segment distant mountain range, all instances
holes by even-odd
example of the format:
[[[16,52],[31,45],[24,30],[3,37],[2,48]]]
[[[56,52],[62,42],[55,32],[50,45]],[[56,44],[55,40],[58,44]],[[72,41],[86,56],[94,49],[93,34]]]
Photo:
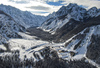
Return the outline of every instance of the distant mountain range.
[[[1,34],[0,38],[1,42],[0,40],[1,45],[2,43],[6,43],[8,39],[9,40],[11,38],[15,38],[22,37],[18,35],[18,32],[23,31],[21,32],[26,31],[24,30],[30,27],[36,27],[40,26],[45,19],[45,17],[43,16],[35,15],[27,11],[22,11],[14,7],[10,6],[8,6],[1,4],[0,7],[0,36]]]
[[[8,6],[1,4],[0,6],[0,10],[1,10],[9,15],[18,23],[25,27],[25,28],[34,27],[40,26],[42,24],[46,17],[37,15],[35,15],[27,11],[22,11],[14,7],[10,6]]]

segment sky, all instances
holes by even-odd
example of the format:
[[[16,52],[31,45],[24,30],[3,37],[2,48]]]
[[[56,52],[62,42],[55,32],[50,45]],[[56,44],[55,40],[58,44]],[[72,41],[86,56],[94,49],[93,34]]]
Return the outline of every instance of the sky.
[[[49,14],[53,12],[56,12],[61,6],[65,5],[66,6],[70,3],[75,3],[81,6],[86,8],[87,9],[92,8],[90,7],[95,7],[100,8],[100,0],[0,0],[0,4],[9,5],[17,8],[23,11],[29,11],[34,14],[39,15],[47,16]]]

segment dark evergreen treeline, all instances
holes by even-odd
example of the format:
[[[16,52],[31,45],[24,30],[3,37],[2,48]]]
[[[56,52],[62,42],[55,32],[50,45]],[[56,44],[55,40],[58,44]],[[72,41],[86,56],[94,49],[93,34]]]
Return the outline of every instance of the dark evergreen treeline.
[[[0,68],[96,68],[96,67],[92,65],[87,62],[83,61],[85,60],[75,61],[66,61],[62,59],[61,59],[57,56],[56,52],[53,52],[54,55],[51,57],[50,58],[47,54],[44,58],[44,60],[40,60],[36,62],[35,63],[33,58],[29,59],[27,59],[25,55],[24,60],[22,60],[18,57],[20,56],[18,52],[13,52],[12,55],[7,56],[7,55],[3,57],[4,56],[0,57]]]

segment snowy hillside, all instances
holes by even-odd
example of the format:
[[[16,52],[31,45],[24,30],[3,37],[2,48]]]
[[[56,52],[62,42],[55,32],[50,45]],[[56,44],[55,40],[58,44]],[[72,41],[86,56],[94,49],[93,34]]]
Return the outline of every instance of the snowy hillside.
[[[18,32],[22,32],[26,29],[24,27],[15,22],[16,21],[12,19],[14,18],[12,18],[8,15],[2,11],[0,11],[0,44],[3,43],[7,42],[9,39],[10,38],[16,38],[20,37],[18,34]]]
[[[24,39],[10,39],[9,41],[9,45],[12,52],[5,52],[0,54],[0,56],[4,57],[5,55],[5,57],[8,56],[7,58],[10,59],[9,57],[10,57],[14,56],[14,58],[10,61],[15,62],[17,62],[13,59],[15,59],[23,61],[23,63],[27,61],[28,59],[28,63],[30,60],[32,64],[33,62],[33,65],[34,65],[35,62],[41,62],[42,59],[44,61],[46,58],[51,57],[48,59],[53,58],[53,59],[56,58],[58,56],[60,58],[68,61],[69,64],[71,59],[72,61],[75,60],[79,61],[84,58],[85,58],[84,61],[85,62],[88,64],[92,64],[88,66],[88,67],[92,65],[98,67],[98,68],[100,67],[99,64],[98,64],[92,60],[93,59],[88,58],[86,54],[89,52],[87,52],[87,48],[91,43],[91,39],[93,34],[96,34],[94,35],[100,34],[95,31],[98,31],[100,27],[100,25],[97,26],[94,26],[89,28],[90,29],[89,32],[86,33],[86,32],[88,28],[84,29],[84,30],[70,38],[71,39],[66,40],[66,42],[62,43],[50,43],[46,41],[38,40],[37,40],[32,36],[27,35],[23,33],[20,33],[20,35],[22,35]],[[16,54],[19,57],[17,58],[15,57]],[[76,66],[81,66],[77,64]],[[5,49],[4,47],[1,48]],[[5,61],[9,62],[6,60],[5,60]],[[20,63],[19,61],[18,65]],[[31,65],[33,68],[34,66],[33,66]],[[29,63],[27,64],[30,65]],[[84,66],[86,66],[85,64]],[[95,68],[94,66],[93,68]],[[85,34],[87,35],[84,35]],[[27,68],[27,65],[26,66]]]
[[[0,11],[1,10],[8,14],[18,23],[25,27],[25,28],[32,27],[40,26],[45,19],[45,17],[43,16],[35,15],[27,11],[22,11],[14,7],[10,6],[2,5],[1,3],[0,7]]]

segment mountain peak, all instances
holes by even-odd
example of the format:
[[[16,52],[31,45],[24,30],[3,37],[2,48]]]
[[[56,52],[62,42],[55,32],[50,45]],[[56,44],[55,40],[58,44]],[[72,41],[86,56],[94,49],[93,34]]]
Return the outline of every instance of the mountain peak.
[[[93,7],[87,11],[86,9],[76,4],[72,3],[70,3],[70,4],[66,6],[62,6],[58,11],[53,14],[51,14],[51,17],[43,23],[41,27],[46,30],[51,30],[52,32],[56,31],[56,30],[61,28],[61,27],[67,23],[72,19],[78,22],[84,22],[88,20],[90,18],[96,17],[100,15],[100,9],[98,9],[95,7]]]
[[[76,3],[69,3],[67,7],[73,7],[78,6]]]
[[[96,17],[100,15],[100,10],[95,7],[93,7],[89,9],[87,13],[90,17]]]
[[[81,7],[76,4],[72,3],[71,3],[67,6],[62,6],[56,13],[57,18],[59,16],[67,15],[71,15],[72,18],[79,21],[82,19],[83,19],[85,12],[86,14],[86,9]]]

